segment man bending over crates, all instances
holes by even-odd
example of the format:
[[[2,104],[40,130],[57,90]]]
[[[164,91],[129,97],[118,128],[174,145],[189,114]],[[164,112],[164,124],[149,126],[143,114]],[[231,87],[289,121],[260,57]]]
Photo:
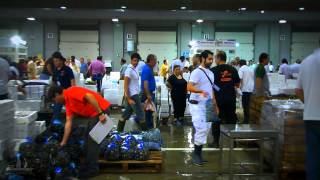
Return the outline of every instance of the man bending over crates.
[[[147,128],[144,115],[144,111],[142,107],[141,102],[139,95],[139,74],[137,68],[137,67],[139,60],[140,55],[137,53],[135,53],[131,55],[131,63],[127,68],[125,72],[124,83],[124,95],[126,100],[125,101],[125,110],[122,115],[122,119],[119,121],[118,126],[118,131],[121,132],[124,130],[125,122],[129,119],[133,112],[136,114],[136,122],[140,123],[141,129],[143,130],[147,130]]]
[[[83,169],[80,173],[80,178],[86,178],[95,176],[99,174],[99,167],[98,163],[99,153],[99,145],[90,137],[89,133],[94,126],[99,122],[104,123],[106,122],[106,118],[105,114],[110,105],[111,104],[100,95],[96,92],[80,87],[71,87],[67,89],[57,86],[51,86],[48,92],[48,98],[56,103],[60,103],[65,105],[66,109],[66,120],[63,138],[60,144],[61,147],[65,146],[71,133],[72,126],[86,126],[85,147],[85,163]],[[73,118],[75,120],[73,123]]]

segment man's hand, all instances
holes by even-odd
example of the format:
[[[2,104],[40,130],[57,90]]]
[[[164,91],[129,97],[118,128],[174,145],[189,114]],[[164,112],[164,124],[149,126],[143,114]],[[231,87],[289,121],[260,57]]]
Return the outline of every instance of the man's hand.
[[[220,111],[218,107],[217,108],[217,104],[215,108],[216,114],[217,115],[219,115]]]
[[[100,116],[99,114],[99,120],[101,123],[105,123],[106,122],[106,118],[105,114],[101,114]]]
[[[200,94],[200,96],[201,96],[205,98],[208,96],[208,93],[204,91],[203,90]]]
[[[129,105],[134,105],[135,103],[131,98],[127,98],[129,99],[127,100]]]
[[[66,144],[67,143],[63,141],[60,143],[60,147],[64,147]]]

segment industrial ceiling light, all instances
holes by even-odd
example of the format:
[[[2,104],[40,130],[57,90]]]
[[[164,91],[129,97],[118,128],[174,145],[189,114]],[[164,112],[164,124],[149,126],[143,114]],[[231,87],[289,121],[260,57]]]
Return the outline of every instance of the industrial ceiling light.
[[[280,25],[281,24],[283,24],[287,23],[287,21],[283,19],[281,20],[279,20]]]
[[[60,9],[64,10],[68,8],[66,6],[62,6],[61,5]]]
[[[266,12],[263,10],[261,10],[260,13],[263,14]]]
[[[121,9],[126,9],[128,7],[125,6],[121,6]]]
[[[197,19],[196,22],[199,23],[203,23],[205,21],[202,19]]]
[[[33,17],[28,17],[27,20],[31,21],[35,21],[36,19]]]
[[[112,22],[119,22],[119,19],[117,18],[112,18]]]
[[[180,9],[183,10],[187,9],[187,7],[185,6],[181,6]]]
[[[306,9],[304,7],[300,7],[299,9],[300,11],[304,11]]]
[[[248,9],[244,7],[239,9],[241,11],[246,11]]]

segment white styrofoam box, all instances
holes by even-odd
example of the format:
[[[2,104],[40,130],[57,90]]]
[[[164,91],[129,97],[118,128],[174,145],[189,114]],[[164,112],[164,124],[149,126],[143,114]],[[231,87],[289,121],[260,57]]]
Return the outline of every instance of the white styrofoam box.
[[[113,80],[114,80],[118,81],[120,78],[120,72],[110,72],[110,79]]]
[[[1,111],[1,115],[0,122],[5,123],[9,120],[13,119],[14,117],[15,111],[14,109],[10,109],[6,111]]]
[[[18,89],[17,91],[18,85],[8,85],[8,90],[10,97],[10,99],[15,100],[19,99],[18,98],[17,95],[18,97]]]
[[[15,122],[16,124],[20,124],[29,123],[34,121],[38,118],[38,114],[37,111],[16,111],[15,114]]]
[[[119,103],[120,99],[122,100],[122,96],[119,93],[117,89],[105,89],[103,93],[104,94],[104,98],[111,103],[111,104],[116,105]]]
[[[8,123],[2,123],[2,125],[0,127],[0,139],[10,139],[12,138],[12,134],[14,131],[14,125],[15,127],[14,123],[11,123],[15,121],[14,120],[13,118],[12,120],[7,122]]]
[[[15,107],[17,111],[40,111],[41,109],[42,104],[42,100],[19,100],[15,101]]]
[[[19,148],[22,143],[27,142],[27,139],[13,139],[12,142],[14,144],[13,147],[14,147],[13,150],[15,153],[19,151]]]
[[[45,85],[27,85],[26,87],[25,85],[26,97],[28,99],[33,99],[37,100],[41,99],[44,95],[45,91]]]
[[[0,112],[3,112],[8,111],[14,109],[14,101],[9,99],[5,100],[0,100]]]
[[[288,79],[286,80],[287,88],[294,89],[297,87],[297,80],[293,79]]]
[[[155,76],[154,79],[155,77],[156,84],[157,86],[161,86],[164,85],[164,77],[160,76]]]
[[[97,91],[97,86],[95,85],[84,85],[85,88],[91,90],[95,92]]]
[[[25,123],[17,124],[15,125],[14,138],[21,139],[28,137],[32,137],[34,136],[34,132],[35,122],[30,122],[32,123]]]
[[[34,126],[35,125],[33,133],[34,136],[36,136],[40,134],[46,130],[46,121],[35,121],[35,122]]]

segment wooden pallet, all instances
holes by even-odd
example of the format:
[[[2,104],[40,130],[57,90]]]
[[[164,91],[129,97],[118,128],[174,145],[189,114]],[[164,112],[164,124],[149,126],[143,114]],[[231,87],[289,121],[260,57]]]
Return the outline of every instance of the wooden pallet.
[[[127,160],[119,161],[115,161],[99,160],[100,168],[100,172],[103,173],[159,173],[161,172],[163,167],[163,163],[162,152],[160,151],[150,151],[150,156],[149,160],[145,161]]]

